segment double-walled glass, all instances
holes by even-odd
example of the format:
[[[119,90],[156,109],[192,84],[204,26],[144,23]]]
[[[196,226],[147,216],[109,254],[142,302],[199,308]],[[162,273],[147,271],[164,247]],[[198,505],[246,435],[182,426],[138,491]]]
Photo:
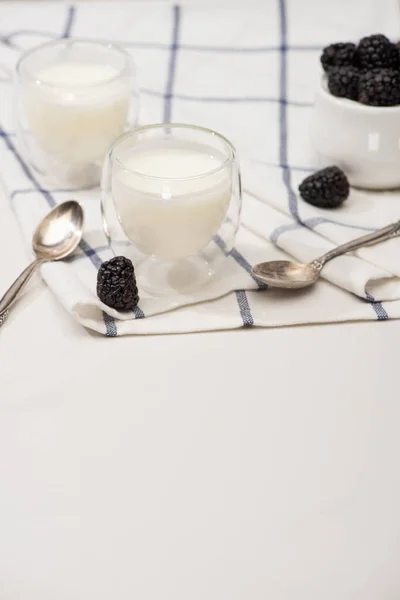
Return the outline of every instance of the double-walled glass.
[[[94,185],[100,182],[102,162],[110,146],[128,127],[136,124],[138,108],[138,96],[134,65],[130,55],[117,45],[87,40],[63,39],[47,43],[25,53],[18,62],[15,87],[17,96],[16,101],[17,130],[19,144],[29,165],[39,172],[54,185],[74,188]]]
[[[137,128],[118,139],[109,151],[104,166],[102,184],[102,205],[104,228],[115,255],[123,254],[133,260],[140,288],[155,294],[189,292],[209,281],[219,269],[233,248],[240,218],[241,204],[240,172],[234,147],[226,138],[216,132],[197,126],[178,124],[163,124]]]

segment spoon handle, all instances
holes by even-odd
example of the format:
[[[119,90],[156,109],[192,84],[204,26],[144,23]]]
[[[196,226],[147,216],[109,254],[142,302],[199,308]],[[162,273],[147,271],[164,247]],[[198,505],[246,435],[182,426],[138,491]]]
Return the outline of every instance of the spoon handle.
[[[333,249],[314,261],[313,262],[321,268],[327,262],[337,257],[365,246],[372,245],[385,241],[400,234],[400,220],[376,231],[350,241]]]
[[[21,274],[15,281],[0,300],[0,318],[6,312],[15,301],[20,293],[28,282],[38,267],[44,262],[43,259],[37,259],[29,265]]]

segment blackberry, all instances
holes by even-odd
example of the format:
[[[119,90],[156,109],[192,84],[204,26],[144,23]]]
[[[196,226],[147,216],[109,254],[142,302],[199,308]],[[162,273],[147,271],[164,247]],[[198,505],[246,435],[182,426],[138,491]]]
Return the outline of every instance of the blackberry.
[[[319,171],[307,177],[299,186],[299,191],[302,198],[308,203],[321,208],[334,208],[342,204],[348,198],[349,192],[349,183],[346,176],[342,170],[336,166],[330,166]]]
[[[391,45],[393,46],[392,51],[392,57],[390,67],[395,69],[399,69],[400,67],[400,42],[396,42],[398,43]]]
[[[399,44],[392,44],[391,53],[390,59],[388,65],[389,68],[398,69],[400,68],[400,51]]]
[[[97,294],[100,300],[109,307],[121,310],[133,309],[138,303],[139,299],[133,265],[130,260],[122,256],[118,256],[102,264],[98,272],[97,283]]]
[[[358,65],[361,69],[384,68],[388,68],[393,66],[394,54],[394,46],[387,37],[382,34],[375,34],[361,39],[358,46],[355,57]]]
[[[348,66],[344,66],[340,67],[332,67],[328,73],[328,89],[334,96],[348,98],[346,99],[357,100],[358,95],[359,72],[356,68]]]
[[[351,43],[335,43],[324,48],[320,60],[325,72],[328,72],[331,67],[348,66],[353,65],[356,48],[355,44]]]
[[[373,69],[368,71],[364,71],[360,76],[359,89],[359,95],[358,99],[360,103],[373,106],[392,106],[400,104],[400,75],[399,71],[392,69]]]

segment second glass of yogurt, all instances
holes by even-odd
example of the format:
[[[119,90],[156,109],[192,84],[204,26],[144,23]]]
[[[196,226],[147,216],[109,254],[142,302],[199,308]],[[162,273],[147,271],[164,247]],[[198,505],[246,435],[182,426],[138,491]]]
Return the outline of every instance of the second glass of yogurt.
[[[16,87],[17,95],[17,130],[20,146],[29,165],[39,172],[52,184],[72,188],[90,186],[99,183],[104,156],[113,142],[129,127],[136,124],[138,109],[138,96],[134,65],[131,56],[117,45],[87,40],[63,39],[44,44],[25,53],[17,65]]]

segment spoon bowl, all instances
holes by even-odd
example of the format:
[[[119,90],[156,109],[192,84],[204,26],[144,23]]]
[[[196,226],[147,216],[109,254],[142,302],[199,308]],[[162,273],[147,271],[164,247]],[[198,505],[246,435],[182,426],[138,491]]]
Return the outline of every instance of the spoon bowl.
[[[309,264],[304,264],[287,261],[269,261],[271,262],[262,263],[254,266],[252,270],[253,275],[259,280],[267,284],[272,287],[295,289],[303,288],[314,284],[319,276],[319,271],[313,263]]]
[[[82,237],[84,218],[83,210],[79,204],[75,201],[71,200],[56,206],[42,221],[37,228],[33,236],[32,246],[35,253],[38,257],[44,260],[59,260],[67,256],[76,249]]]
[[[37,268],[43,263],[64,259],[75,251],[82,238],[84,227],[84,211],[78,202],[71,200],[56,206],[51,211],[41,222],[34,233],[32,243],[36,258],[21,274],[11,286],[0,300],[0,326],[8,315],[8,310],[15,301]]]

